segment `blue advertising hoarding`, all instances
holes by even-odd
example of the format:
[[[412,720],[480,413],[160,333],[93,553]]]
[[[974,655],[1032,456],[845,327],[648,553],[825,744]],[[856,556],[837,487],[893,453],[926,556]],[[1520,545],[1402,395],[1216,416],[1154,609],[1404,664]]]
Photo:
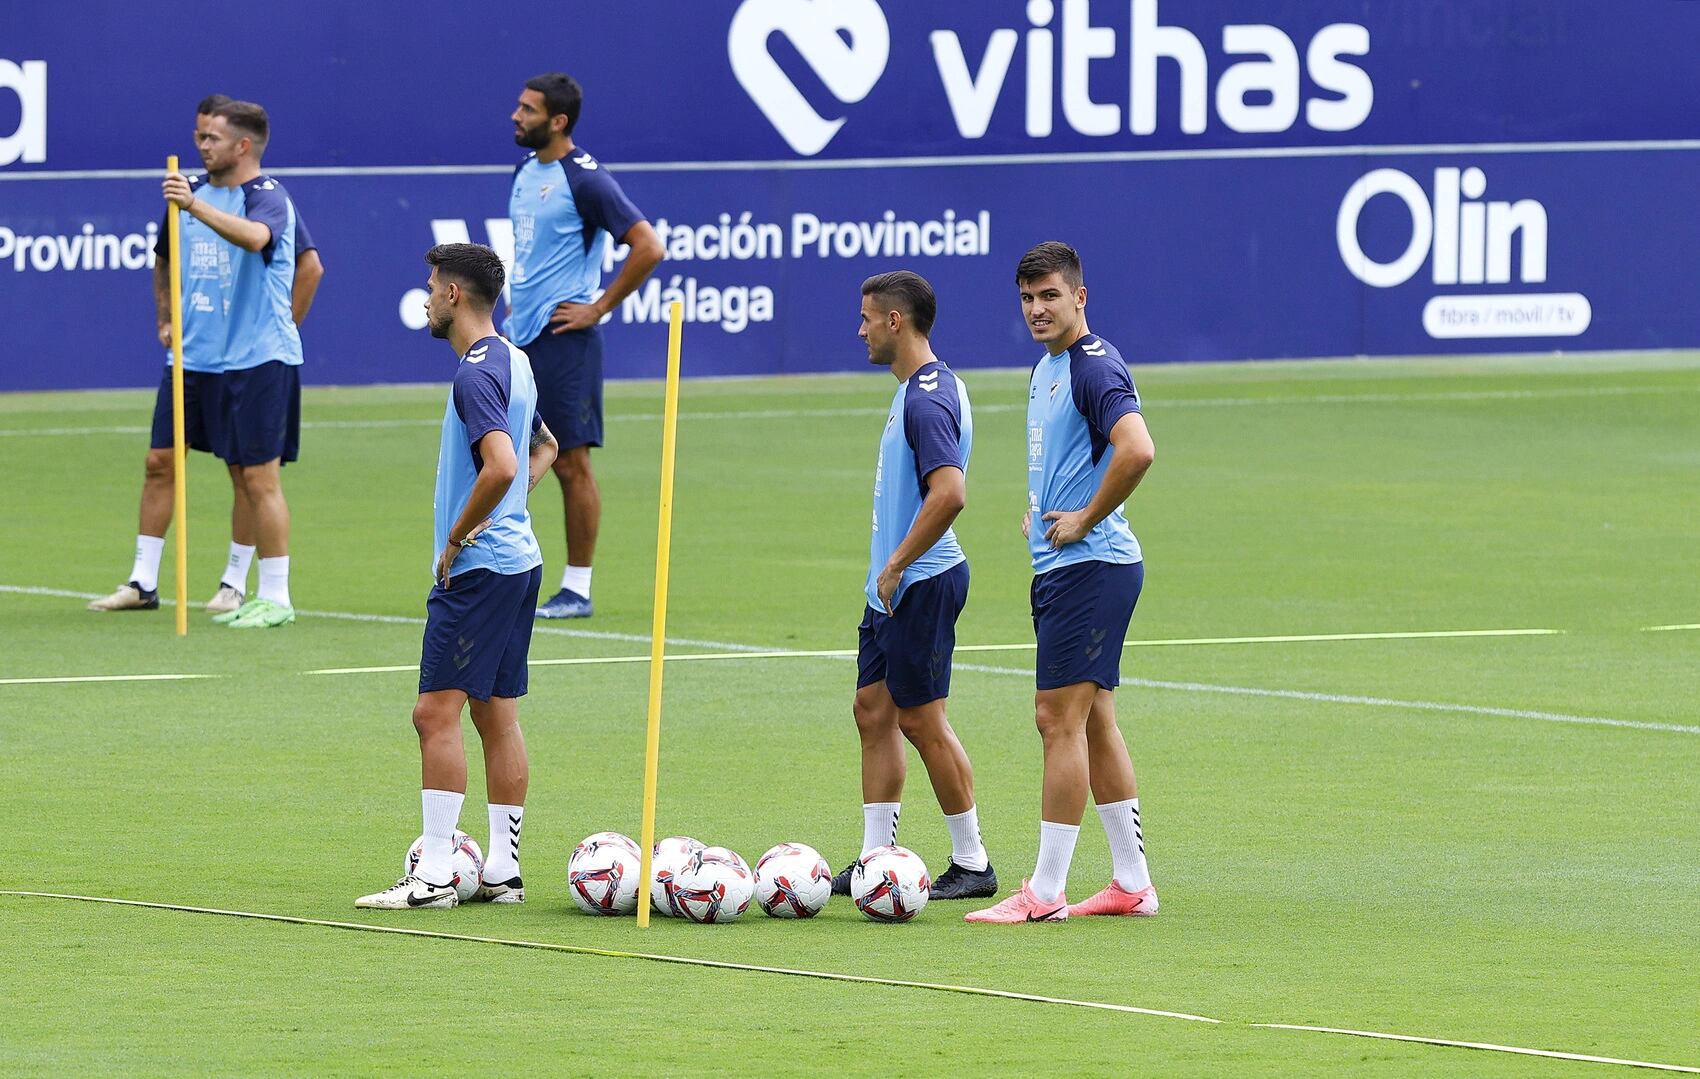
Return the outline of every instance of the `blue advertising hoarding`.
[[[129,5],[92,5],[72,27],[40,6],[10,14],[0,46],[0,320],[12,359],[0,366],[0,390],[152,384],[158,378],[148,271],[159,208],[157,167],[171,151],[190,159],[193,103],[214,90],[263,102],[274,118],[266,168],[283,180],[319,241],[328,276],[305,330],[309,383],[436,380],[443,374],[421,328],[422,252],[435,241],[468,238],[512,250],[505,198],[516,149],[507,118],[524,77],[553,68],[573,72],[587,88],[578,142],[608,168],[661,232],[670,258],[608,321],[610,375],[659,375],[666,300],[685,300],[694,375],[850,370],[866,362],[855,336],[859,281],[898,265],[926,274],[941,294],[937,349],[961,367],[1030,363],[1011,278],[1020,252],[1043,238],[1073,241],[1086,263],[1093,325],[1135,361],[1700,346],[1696,241],[1700,241],[1700,78],[1685,44],[1700,37],[1700,4],[1669,0],[1614,7],[1589,3],[1069,0],[966,4],[852,0],[746,0],[742,2],[408,8],[302,3],[279,15],[198,10],[190,29]]]

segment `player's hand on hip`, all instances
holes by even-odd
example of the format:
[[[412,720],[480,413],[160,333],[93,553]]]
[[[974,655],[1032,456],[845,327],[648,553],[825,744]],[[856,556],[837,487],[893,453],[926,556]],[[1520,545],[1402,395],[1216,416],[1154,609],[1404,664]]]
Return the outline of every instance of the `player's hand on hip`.
[[[587,329],[597,324],[602,314],[593,305],[562,302],[552,310],[549,320],[553,334],[559,334]]]
[[[1021,517],[1019,527],[1024,540],[1030,539],[1030,533],[1032,518],[1033,515],[1031,509],[1024,511]]]
[[[178,172],[174,172],[167,175],[163,182],[162,188],[165,199],[173,205],[180,209],[187,209],[197,198],[191,190],[188,179],[182,174]]]
[[[171,324],[169,322],[158,325],[158,337],[161,345],[165,347],[170,347],[172,342]]]
[[[902,577],[902,570],[893,570],[890,566],[883,569],[876,579],[876,592],[884,612],[889,615],[893,613],[893,598],[901,583]]]
[[[460,545],[451,541],[445,546],[436,563],[434,575],[437,582],[445,590],[450,589],[451,575],[451,568],[453,563],[462,549]]]
[[[439,556],[435,569],[435,576],[445,591],[450,588],[452,566],[459,554],[467,547],[475,546],[478,538],[493,522],[493,518],[487,518],[469,531],[463,540],[457,542],[451,538]]]
[[[1042,520],[1055,522],[1045,531],[1045,536],[1053,550],[1078,541],[1084,537],[1090,529],[1086,523],[1084,510],[1079,511],[1052,511],[1044,514]]]

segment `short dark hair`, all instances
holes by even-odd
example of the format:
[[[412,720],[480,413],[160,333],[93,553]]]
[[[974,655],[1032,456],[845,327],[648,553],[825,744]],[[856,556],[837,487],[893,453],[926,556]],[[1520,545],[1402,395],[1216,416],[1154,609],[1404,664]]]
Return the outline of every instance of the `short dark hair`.
[[[256,103],[245,101],[228,101],[214,108],[211,115],[224,118],[230,126],[251,139],[256,155],[263,153],[269,140],[269,118],[265,109]]]
[[[201,100],[197,107],[197,115],[203,115],[210,116],[215,114],[217,110],[225,105],[232,103],[234,99],[222,94],[211,94]]]
[[[1017,265],[1016,280],[1018,285],[1041,278],[1051,273],[1059,273],[1072,288],[1078,289],[1083,283],[1083,273],[1080,259],[1076,250],[1068,244],[1056,241],[1046,241],[1035,246],[1025,253]]]
[[[571,135],[581,114],[583,94],[580,84],[573,77],[558,72],[539,75],[527,80],[524,89],[538,91],[543,97],[548,116],[565,115],[567,119],[565,134]]]
[[[487,307],[493,307],[501,293],[505,282],[505,273],[501,260],[493,249],[485,245],[469,243],[447,243],[434,246],[425,255],[426,262],[436,268],[440,276],[449,276],[462,284]]]
[[[934,291],[926,280],[912,271],[900,270],[873,275],[864,281],[860,289],[863,296],[873,296],[882,304],[895,302],[906,313],[913,328],[923,337],[928,336],[936,317],[937,303]]]

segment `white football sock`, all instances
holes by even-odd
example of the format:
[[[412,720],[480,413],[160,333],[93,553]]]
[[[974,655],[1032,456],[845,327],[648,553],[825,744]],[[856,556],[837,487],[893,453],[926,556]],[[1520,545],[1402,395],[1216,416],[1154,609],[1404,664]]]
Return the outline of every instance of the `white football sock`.
[[[1107,804],[1100,804],[1097,808],[1108,838],[1113,860],[1114,879],[1125,891],[1136,892],[1150,886],[1151,880],[1144,852],[1138,798]]]
[[[900,808],[900,802],[864,803],[864,833],[861,853],[865,854],[879,846],[895,844]]]
[[[421,857],[414,874],[428,883],[445,884],[453,880],[454,874],[452,863],[453,837],[464,798],[464,793],[430,789],[422,789],[422,807],[424,842]]]
[[[484,877],[487,882],[501,884],[521,875],[518,861],[520,837],[524,811],[522,806],[490,803],[488,807],[490,833],[486,854]]]
[[[958,814],[945,816],[952,840],[952,861],[962,868],[975,871],[982,871],[989,865],[989,859],[980,837],[977,815],[977,807],[971,806],[968,810]]]
[[[228,585],[239,592],[246,593],[249,570],[256,551],[255,546],[239,544],[233,541],[229,544],[229,553],[227,567],[221,579],[221,584]]]
[[[564,568],[561,587],[588,600],[591,594],[591,587],[592,567],[580,567],[568,565]]]
[[[157,590],[160,564],[164,545],[164,538],[138,534],[137,538],[135,558],[129,580],[135,581],[144,592]]]
[[[288,579],[289,575],[289,556],[259,557],[259,598],[270,600],[286,607],[291,607]]]
[[[1055,902],[1064,894],[1069,869],[1080,829],[1078,825],[1065,825],[1042,820],[1037,864],[1029,884],[1031,891],[1040,899],[1047,902]]]

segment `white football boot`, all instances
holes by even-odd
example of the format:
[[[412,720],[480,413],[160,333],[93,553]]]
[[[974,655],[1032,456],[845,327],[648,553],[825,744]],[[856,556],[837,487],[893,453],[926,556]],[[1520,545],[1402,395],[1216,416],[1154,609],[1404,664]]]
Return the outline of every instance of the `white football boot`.
[[[448,909],[458,905],[458,895],[452,882],[439,885],[429,883],[412,874],[400,878],[396,884],[385,890],[358,898],[355,902],[355,907],[381,910]]]

